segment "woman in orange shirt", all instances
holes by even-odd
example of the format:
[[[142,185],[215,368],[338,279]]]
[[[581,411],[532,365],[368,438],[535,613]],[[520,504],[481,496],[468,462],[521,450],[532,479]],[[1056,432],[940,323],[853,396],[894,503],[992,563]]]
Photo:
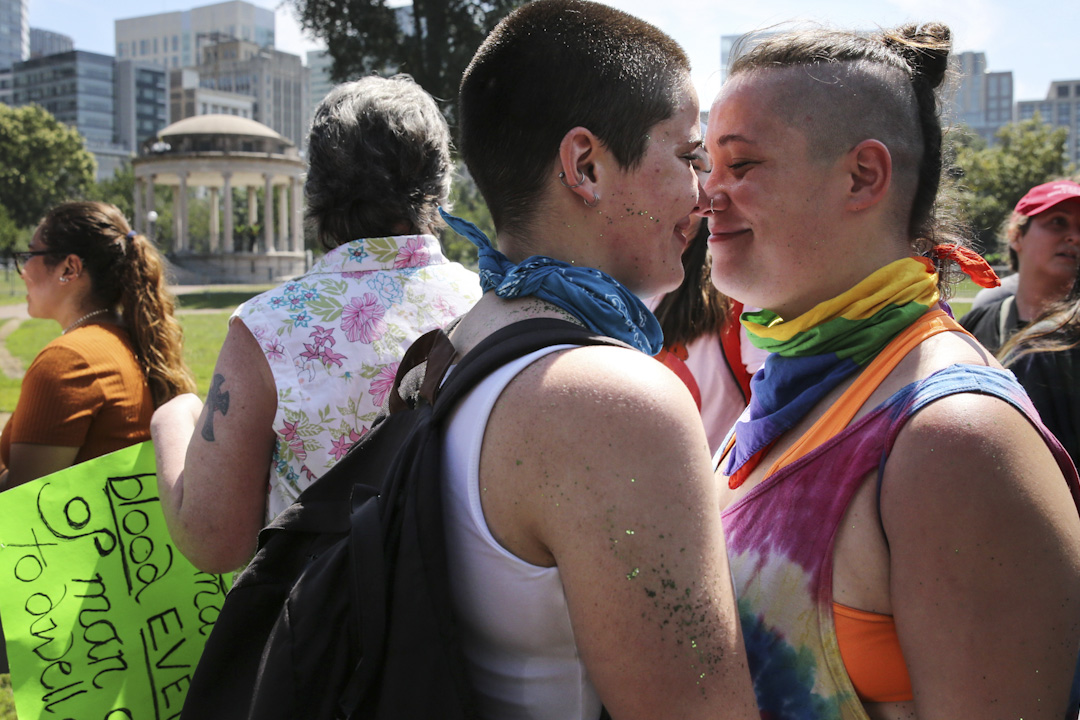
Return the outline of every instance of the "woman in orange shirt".
[[[133,232],[116,206],[97,202],[70,202],[51,209],[37,229],[27,251],[15,253],[16,266],[26,286],[29,316],[55,320],[64,331],[41,351],[26,372],[16,409],[0,436],[0,490],[12,487],[92,458],[150,439],[149,424],[154,408],[178,394],[195,390],[193,377],[181,358],[182,331],[173,316],[174,302],[166,290],[161,256],[146,238]]]

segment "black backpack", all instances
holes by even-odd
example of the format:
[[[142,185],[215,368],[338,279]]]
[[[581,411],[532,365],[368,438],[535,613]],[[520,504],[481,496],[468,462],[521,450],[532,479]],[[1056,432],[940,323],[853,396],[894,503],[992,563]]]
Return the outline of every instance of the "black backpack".
[[[442,424],[459,399],[497,368],[528,353],[555,344],[624,344],[561,320],[532,318],[494,332],[463,358],[440,389],[439,385],[456,352],[443,330],[432,331],[413,343],[402,362],[382,417],[339,463],[303,492],[296,502],[259,534],[258,552],[230,590],[190,684],[181,717],[185,720],[368,718],[465,720],[478,717],[450,606],[440,495]]]

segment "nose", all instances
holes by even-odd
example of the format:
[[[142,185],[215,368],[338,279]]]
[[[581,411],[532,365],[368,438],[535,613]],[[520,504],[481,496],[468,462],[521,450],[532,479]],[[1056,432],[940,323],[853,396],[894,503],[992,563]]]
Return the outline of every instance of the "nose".
[[[724,189],[718,186],[715,186],[710,189],[708,186],[702,196],[695,214],[706,218],[716,213],[724,211],[730,205],[730,199]]]

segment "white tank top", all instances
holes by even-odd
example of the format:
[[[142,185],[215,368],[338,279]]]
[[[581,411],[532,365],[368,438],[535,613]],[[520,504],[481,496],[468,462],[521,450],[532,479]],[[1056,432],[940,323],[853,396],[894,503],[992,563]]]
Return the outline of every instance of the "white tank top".
[[[444,444],[442,493],[452,605],[458,621],[470,677],[477,692],[481,717],[492,720],[596,720],[602,706],[578,653],[558,569],[537,566],[521,560],[499,544],[488,529],[481,503],[478,471],[484,431],[495,402],[512,379],[529,364],[549,353],[572,346],[562,345],[545,348],[510,363],[489,376],[464,399],[449,420]]]

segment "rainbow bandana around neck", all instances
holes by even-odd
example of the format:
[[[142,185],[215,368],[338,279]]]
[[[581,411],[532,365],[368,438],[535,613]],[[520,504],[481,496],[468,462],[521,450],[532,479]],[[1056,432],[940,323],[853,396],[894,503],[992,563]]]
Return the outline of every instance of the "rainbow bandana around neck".
[[[734,428],[735,441],[722,469],[732,488],[739,487],[777,438],[796,424],[827,394],[847,377],[866,366],[892,339],[938,303],[937,275],[932,262],[925,258],[909,257],[884,266],[844,293],[789,321],[768,310],[743,313],[741,321],[754,345],[771,353],[762,368],[751,380],[751,403]]]

